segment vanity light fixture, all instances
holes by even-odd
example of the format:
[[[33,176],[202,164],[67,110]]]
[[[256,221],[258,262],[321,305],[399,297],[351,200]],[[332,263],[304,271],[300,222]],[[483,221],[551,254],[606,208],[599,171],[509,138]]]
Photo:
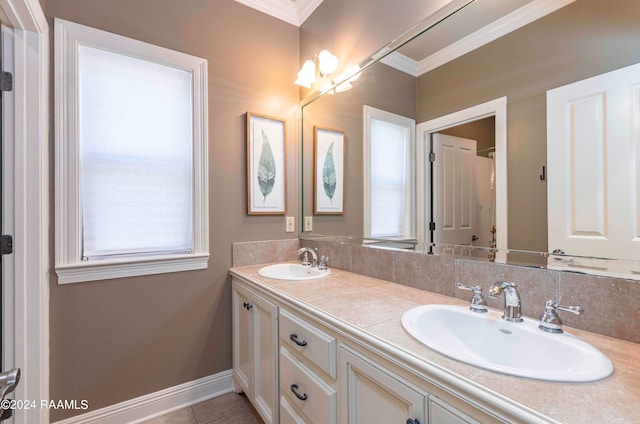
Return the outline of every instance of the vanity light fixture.
[[[326,78],[336,70],[339,62],[336,56],[325,50],[323,50],[313,58],[305,61],[302,68],[299,72],[295,84],[309,88],[316,82],[318,72],[321,78]],[[352,88],[351,83],[359,78],[361,69],[359,65],[353,65],[344,70],[341,74],[334,78],[325,80],[320,89],[321,94],[330,94],[344,92]]]
[[[319,70],[320,77],[324,78],[334,72],[337,68],[339,63],[338,58],[327,50],[323,50],[311,59],[305,61],[302,68],[298,73],[298,76],[295,82],[296,84],[307,88],[311,88],[311,86],[316,80],[316,70]]]

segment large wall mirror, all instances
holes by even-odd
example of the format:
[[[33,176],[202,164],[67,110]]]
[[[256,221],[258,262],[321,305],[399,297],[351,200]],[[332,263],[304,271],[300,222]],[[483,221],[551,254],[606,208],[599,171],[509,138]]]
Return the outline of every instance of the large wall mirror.
[[[319,235],[391,240],[393,247],[440,246],[483,247],[494,258],[502,251],[539,251],[537,265],[574,264],[577,271],[606,270],[601,262],[579,262],[568,256],[594,257],[632,261],[640,259],[640,184],[636,166],[640,160],[640,74],[631,66],[640,63],[640,6],[636,0],[583,0],[550,2],[542,0],[475,0],[368,66],[348,90],[324,93],[302,107],[302,215],[313,219],[313,230],[304,232],[301,237]],[[343,135],[341,146],[343,200],[339,213],[319,214],[314,208],[314,193],[322,192],[322,174],[318,172],[317,128],[329,128]],[[624,240],[613,247],[600,243],[616,237],[616,230]],[[630,275],[638,275],[640,266],[628,265]],[[627,229],[616,229],[622,219],[629,222]],[[619,103],[612,104],[616,91],[622,93]],[[573,247],[591,244],[590,251]],[[607,80],[620,87],[609,90]],[[561,233],[568,241],[550,236]],[[621,121],[608,119],[623,114]],[[631,78],[622,82],[624,72]],[[611,196],[618,189],[619,199]]]

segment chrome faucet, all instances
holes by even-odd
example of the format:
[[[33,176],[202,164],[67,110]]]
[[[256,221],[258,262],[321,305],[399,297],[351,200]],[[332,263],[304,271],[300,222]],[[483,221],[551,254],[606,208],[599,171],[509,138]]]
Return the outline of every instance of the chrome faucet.
[[[552,300],[548,300],[545,304],[545,312],[540,316],[539,329],[551,333],[563,333],[562,325],[562,321],[558,315],[558,311],[564,311],[572,313],[576,315],[581,315],[585,310],[580,306],[565,306],[557,304]]]
[[[509,282],[495,282],[490,288],[488,292],[488,296],[495,299],[504,293],[505,299],[505,303],[504,312],[501,319],[511,322],[522,322],[523,320],[521,312],[521,299],[516,284]]]
[[[471,300],[469,308],[471,311],[479,313],[487,313],[488,311],[486,300],[482,294],[482,288],[479,286],[474,286],[466,285],[462,283],[458,282],[457,287],[459,289],[472,291],[474,294]]]
[[[316,267],[318,263],[317,249],[306,247],[298,249],[297,254],[299,256],[303,255],[302,264],[303,266],[307,266]],[[309,260],[309,252],[311,255],[312,261]]]

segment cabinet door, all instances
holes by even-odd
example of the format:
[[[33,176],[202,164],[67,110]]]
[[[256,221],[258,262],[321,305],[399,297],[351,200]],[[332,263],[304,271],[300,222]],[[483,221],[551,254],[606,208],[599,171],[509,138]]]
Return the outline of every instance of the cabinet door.
[[[277,423],[276,415],[278,411],[277,404],[277,379],[278,371],[277,367],[278,359],[277,307],[263,299],[253,295],[250,301],[250,308],[253,315],[252,322],[253,338],[252,342],[253,350],[253,393],[254,405],[266,423]]]
[[[232,292],[232,321],[233,329],[232,333],[233,343],[233,374],[236,387],[236,392],[244,392],[249,398],[253,398],[250,392],[252,367],[251,364],[252,359],[251,350],[251,325],[252,313],[246,308],[250,302],[247,293],[233,285]]]
[[[244,392],[266,424],[276,423],[278,418],[277,380],[278,366],[277,348],[278,344],[277,319],[277,307],[234,281],[232,285],[233,351],[233,374],[237,392]]]
[[[405,424],[409,418],[422,423],[426,423],[425,405],[426,397],[418,388],[365,357],[345,347],[341,347],[339,354],[341,389],[341,400],[340,404],[341,422],[352,424],[386,423],[391,424]]]
[[[429,398],[429,422],[436,424],[482,424],[476,420],[445,402],[431,395]]]

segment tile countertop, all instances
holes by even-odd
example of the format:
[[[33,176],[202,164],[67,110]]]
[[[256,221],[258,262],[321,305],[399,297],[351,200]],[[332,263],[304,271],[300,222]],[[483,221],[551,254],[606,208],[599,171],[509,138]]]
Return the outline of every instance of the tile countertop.
[[[421,359],[445,368],[461,377],[471,380],[494,392],[499,393],[560,423],[640,423],[640,344],[633,343],[564,326],[567,331],[594,345],[609,357],[614,365],[614,373],[606,379],[589,383],[555,383],[510,376],[486,370],[448,358],[423,345],[407,333],[401,325],[401,317],[404,311],[419,305],[436,304],[469,305],[466,301],[332,268],[329,276],[319,280],[301,281],[274,280],[262,277],[257,272],[265,264],[232,268],[232,274],[242,276],[262,285],[267,291],[293,299],[332,316]]]

